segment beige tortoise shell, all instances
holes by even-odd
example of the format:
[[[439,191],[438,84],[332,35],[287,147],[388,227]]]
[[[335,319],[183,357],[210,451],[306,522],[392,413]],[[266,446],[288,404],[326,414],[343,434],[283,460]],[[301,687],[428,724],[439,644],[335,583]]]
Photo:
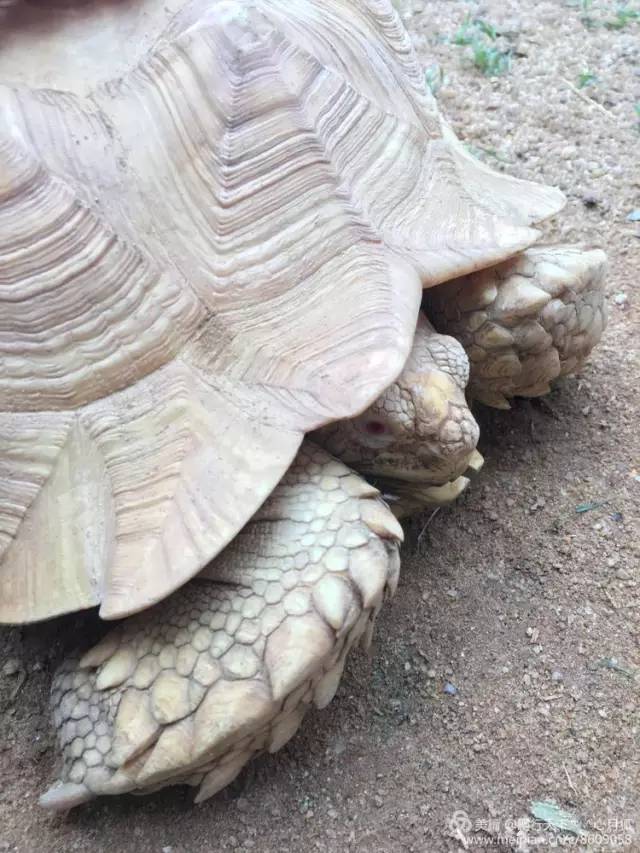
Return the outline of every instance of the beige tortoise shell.
[[[0,67],[0,622],[32,621],[99,604],[103,618],[117,618],[145,608],[184,584],[230,542],[278,483],[309,429],[360,413],[399,373],[410,349],[422,289],[506,258],[537,240],[531,225],[560,209],[561,193],[496,174],[471,158],[439,115],[397,14],[388,0],[135,0],[124,3],[92,0],[72,3],[19,2],[1,10]]]

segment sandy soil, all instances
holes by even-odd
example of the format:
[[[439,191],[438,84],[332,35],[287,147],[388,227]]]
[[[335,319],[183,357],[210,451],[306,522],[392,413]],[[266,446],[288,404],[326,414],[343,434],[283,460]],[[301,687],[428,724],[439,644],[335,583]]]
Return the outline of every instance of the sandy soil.
[[[640,205],[640,115],[640,22],[631,20],[617,30],[602,25],[615,17],[615,3],[594,2],[588,12],[596,25],[584,26],[579,3],[434,0],[430,2],[400,2],[425,67],[438,63],[446,76],[437,96],[460,136],[486,161],[511,173],[561,186],[570,201],[562,218],[549,226],[549,236],[604,247],[612,256],[608,291],[611,319],[606,339],[580,378],[565,380],[546,402],[519,402],[511,412],[478,411],[487,466],[457,506],[416,520],[409,526],[399,593],[382,615],[372,653],[354,655],[332,706],[308,718],[302,732],[279,754],[254,763],[228,791],[194,809],[188,790],[173,789],[147,799],[130,797],[96,803],[60,819],[39,810],[36,797],[53,777],[56,759],[46,703],[51,673],[67,648],[90,639],[95,627],[87,617],[74,617],[48,625],[0,631],[0,851],[155,851],[159,853],[197,853],[201,851],[448,851],[487,848],[500,851],[545,850],[557,835],[545,830],[528,841],[507,822],[529,817],[532,800],[553,800],[576,815],[589,832],[571,849],[640,851],[640,740],[638,692],[640,681],[640,440],[638,398],[640,225],[625,218]],[[495,79],[484,76],[469,59],[470,49],[449,43],[469,11],[496,26],[499,46],[514,53],[510,71]],[[621,845],[596,839],[598,829],[611,832]],[[580,87],[586,73],[598,79]]]

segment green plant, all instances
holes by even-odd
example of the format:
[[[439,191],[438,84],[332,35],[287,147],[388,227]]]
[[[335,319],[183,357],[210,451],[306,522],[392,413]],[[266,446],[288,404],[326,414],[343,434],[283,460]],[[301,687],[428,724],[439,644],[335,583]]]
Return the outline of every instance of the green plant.
[[[578,88],[582,89],[588,86],[594,85],[598,83],[599,79],[595,73],[585,70],[579,75],[578,82]]]
[[[456,45],[470,48],[472,60],[475,67],[487,76],[498,76],[507,72],[511,64],[511,50],[501,50],[495,43],[498,37],[498,32],[492,24],[482,18],[473,18],[468,13],[462,24],[453,36],[452,41]]]
[[[616,9],[614,17],[603,21],[601,16],[594,17],[590,14],[593,6],[593,0],[566,0],[566,5],[579,9],[580,13],[580,20],[584,26],[591,29],[600,26],[615,30],[622,29],[632,22],[640,20],[640,10],[637,5],[632,5],[630,1],[618,3]],[[608,5],[610,10],[613,3],[610,2],[604,5]]]
[[[580,0],[579,5],[581,11],[580,20],[587,29],[596,26],[596,21],[589,13],[592,6],[592,0]]]
[[[622,5],[617,7],[615,18],[605,21],[605,26],[609,29],[623,29],[630,21],[640,20],[640,10],[631,8],[626,4]]]
[[[436,62],[425,69],[425,81],[427,86],[435,97],[443,84],[445,79],[443,70]]]
[[[487,76],[499,76],[508,72],[511,64],[511,57],[510,52],[504,52],[485,44],[477,43],[472,44],[474,65]]]
[[[489,162],[490,160],[494,160],[501,164],[508,164],[512,162],[509,158],[494,148],[479,146],[469,143],[465,143],[466,150],[475,158],[484,162]]]

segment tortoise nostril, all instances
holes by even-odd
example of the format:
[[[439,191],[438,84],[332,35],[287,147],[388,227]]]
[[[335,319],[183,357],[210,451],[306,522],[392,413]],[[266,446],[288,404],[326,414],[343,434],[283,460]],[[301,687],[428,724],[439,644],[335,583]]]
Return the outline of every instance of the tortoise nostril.
[[[371,421],[367,421],[364,426],[366,431],[367,432],[372,435],[381,435],[387,432],[387,428],[385,424],[380,421],[373,420]]]

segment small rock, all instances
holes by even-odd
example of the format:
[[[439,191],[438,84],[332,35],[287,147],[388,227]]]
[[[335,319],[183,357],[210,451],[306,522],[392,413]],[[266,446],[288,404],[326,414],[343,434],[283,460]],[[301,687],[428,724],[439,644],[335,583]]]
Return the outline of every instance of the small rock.
[[[443,692],[449,695],[454,696],[458,694],[458,690],[451,682],[446,682],[443,687]]]
[[[564,679],[563,673],[557,670],[555,670],[551,673],[551,677],[552,681],[557,682],[562,682]]]
[[[336,756],[342,754],[346,751],[347,747],[347,743],[344,737],[338,735],[334,743],[333,748],[333,752]]]
[[[2,668],[1,672],[3,676],[12,676],[22,672],[22,668],[21,664],[19,660],[15,658],[9,658],[4,664]]]

